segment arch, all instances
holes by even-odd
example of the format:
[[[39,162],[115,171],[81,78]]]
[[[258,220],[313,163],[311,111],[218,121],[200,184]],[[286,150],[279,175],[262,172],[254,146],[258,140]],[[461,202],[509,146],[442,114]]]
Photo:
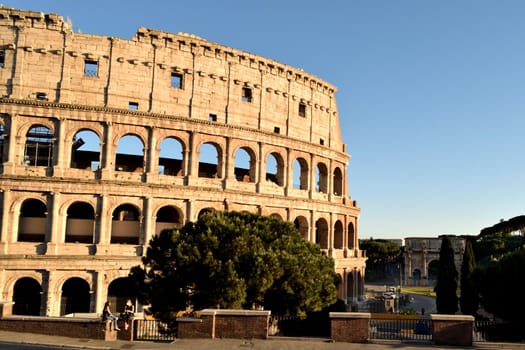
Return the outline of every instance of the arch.
[[[13,301],[14,303],[12,313],[16,315],[26,315],[39,316],[41,313],[41,308],[42,288],[39,282],[30,277],[23,277],[18,279],[14,285],[13,292]]]
[[[178,138],[169,136],[165,138],[160,144],[159,147],[158,173],[162,175],[177,176],[184,176],[183,162],[184,154],[184,149],[183,144]]]
[[[68,207],[67,214],[65,241],[67,243],[75,242],[78,243],[94,243],[95,213],[95,211],[91,204],[84,202],[74,202]]]
[[[308,235],[309,227],[308,220],[303,216],[297,216],[294,222],[295,227],[298,229],[301,234],[303,238],[303,239],[308,240]]]
[[[318,163],[316,169],[316,191],[319,192],[324,193],[328,193],[328,171],[326,165],[323,163]]]
[[[61,309],[60,314],[65,315],[75,313],[90,313],[90,288],[88,282],[79,277],[73,277],[66,280],[62,286],[61,301]]]
[[[420,284],[421,276],[421,270],[419,269],[414,269],[412,273],[412,278],[413,280],[415,285],[418,286]]]
[[[303,190],[308,190],[308,165],[307,161],[303,158],[298,158],[294,161],[293,174],[293,188]]]
[[[201,144],[199,151],[199,159],[198,176],[208,178],[222,178],[222,152],[220,148],[217,144],[210,142]]]
[[[135,285],[130,278],[126,277],[119,277],[114,280],[109,284],[108,289],[107,301],[110,301],[114,312],[123,312],[127,299],[131,299],[134,304],[137,297],[137,291]]]
[[[428,270],[427,268],[428,274],[428,280],[432,280],[433,281],[437,280],[438,271],[439,267],[439,260],[435,260],[435,259],[428,263]]]
[[[122,204],[113,210],[112,219],[112,226],[110,243],[131,244],[138,244],[140,235],[140,210],[132,204]]]
[[[18,242],[44,242],[46,239],[46,232],[48,211],[46,205],[41,201],[37,199],[26,199],[22,204],[20,210],[20,215],[18,229]]]
[[[283,221],[283,220],[282,216],[278,213],[273,213],[269,215],[271,216],[270,217],[278,220]]]
[[[73,137],[71,145],[71,152],[70,167],[80,169],[98,170],[100,167],[101,152],[100,139],[99,135],[91,129],[80,129]]]
[[[346,287],[347,289],[347,303],[351,305],[354,299],[354,294],[356,287],[355,289],[354,280],[354,276],[352,272],[348,272],[347,275],[346,281],[347,283]]]
[[[155,234],[159,235],[158,234],[165,229],[174,228],[181,228],[183,224],[183,216],[180,210],[174,206],[165,206],[160,208],[157,212],[156,217],[156,223]]]
[[[30,128],[26,134],[24,152],[23,165],[30,166],[42,166],[49,167],[53,165],[53,148],[55,136],[53,131],[44,125],[35,125]]]
[[[334,225],[334,248],[337,249],[341,249],[344,247],[343,238],[343,233],[344,235],[343,229],[343,225],[341,221],[339,220],[338,219]]]
[[[354,223],[352,222],[351,221],[348,225],[348,231],[347,233],[348,237],[347,236],[348,244],[347,242],[349,250],[350,249],[355,249],[355,234]]]
[[[250,148],[246,147],[239,147],[235,153],[234,171],[235,177],[237,181],[246,182],[255,182],[256,176],[256,169],[255,154]]]
[[[215,213],[216,210],[213,208],[211,208],[207,207],[209,208],[204,208],[200,210],[198,214],[198,218],[200,218],[202,215]]]
[[[327,221],[323,218],[321,218],[316,221],[316,243],[319,244],[320,248],[323,249],[328,249],[328,225]]]
[[[123,135],[118,142],[117,151],[115,157],[115,171],[137,172],[141,173],[144,172],[145,161],[144,156],[144,144],[142,139],[138,135],[132,134]]]
[[[333,176],[333,194],[337,196],[342,196],[343,194],[343,178],[341,170],[338,166],[334,169]]]
[[[284,186],[284,161],[282,157],[279,153],[275,152],[271,152],[267,157],[266,162],[266,175],[265,177],[266,181],[273,183],[279,186]]]

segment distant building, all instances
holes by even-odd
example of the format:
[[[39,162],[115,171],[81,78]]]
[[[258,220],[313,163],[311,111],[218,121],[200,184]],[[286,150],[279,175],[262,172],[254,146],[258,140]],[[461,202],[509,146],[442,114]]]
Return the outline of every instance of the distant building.
[[[439,255],[442,242],[442,238],[424,238],[413,237],[409,238],[405,238],[405,246],[403,254],[403,284],[410,286],[434,286],[437,276],[437,271],[439,264]],[[455,263],[458,274],[460,273],[463,255],[465,248],[466,239],[459,237],[451,237],[452,242],[455,254]]]

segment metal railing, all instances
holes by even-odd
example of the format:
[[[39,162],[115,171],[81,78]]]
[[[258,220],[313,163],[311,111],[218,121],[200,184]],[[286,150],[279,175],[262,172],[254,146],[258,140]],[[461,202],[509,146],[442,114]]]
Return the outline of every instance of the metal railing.
[[[392,315],[388,314],[373,314],[370,320],[370,339],[398,340],[405,341],[413,341],[432,342],[432,324],[430,319],[417,316]]]
[[[473,341],[478,342],[513,342],[520,343],[525,342],[525,334],[523,331],[525,328],[525,321],[515,321],[511,322],[488,320],[477,320],[474,322],[473,333]]]
[[[134,327],[134,334],[133,339],[140,341],[172,341],[176,339],[177,334],[177,330],[176,323],[170,327],[169,325],[158,320],[145,320],[139,319],[135,320]]]

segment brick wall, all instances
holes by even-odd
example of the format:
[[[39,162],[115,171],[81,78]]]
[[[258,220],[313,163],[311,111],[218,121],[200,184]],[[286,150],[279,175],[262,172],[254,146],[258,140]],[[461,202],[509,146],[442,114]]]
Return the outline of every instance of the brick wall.
[[[108,340],[116,340],[117,336],[117,332],[108,327],[110,324],[97,319],[62,318],[31,316],[11,316],[0,319],[0,330],[29,333],[63,336],[79,338],[99,339]]]
[[[363,343],[368,341],[370,334],[370,313],[344,312],[330,312],[331,326],[331,338],[336,341],[341,342]]]
[[[460,315],[437,315],[431,314],[432,326],[432,336],[434,344],[440,345],[463,346],[472,346],[472,332],[474,320],[474,316]]]
[[[178,318],[178,338],[234,338],[238,339],[249,338],[266,339],[268,336],[269,318],[271,314],[270,311],[232,310],[219,310],[207,309],[201,311],[199,319],[191,318]]]

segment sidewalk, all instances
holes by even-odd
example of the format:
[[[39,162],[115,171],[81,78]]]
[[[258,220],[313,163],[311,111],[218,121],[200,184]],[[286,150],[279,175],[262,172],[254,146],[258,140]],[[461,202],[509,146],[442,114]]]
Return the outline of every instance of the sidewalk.
[[[441,347],[432,345],[400,343],[396,342],[388,344],[371,344],[337,343],[320,339],[286,339],[280,338],[265,340],[214,339],[181,339],[170,343],[127,341],[111,341],[84,339],[15,332],[0,331],[0,350],[3,343],[30,344],[35,345],[54,346],[65,348],[104,350],[179,350],[229,350],[233,349],[276,350],[363,350],[387,350],[398,349],[407,350],[428,349],[437,350],[474,349],[466,347]],[[473,348],[510,349],[525,349],[525,344],[503,344],[493,343],[481,344]]]

